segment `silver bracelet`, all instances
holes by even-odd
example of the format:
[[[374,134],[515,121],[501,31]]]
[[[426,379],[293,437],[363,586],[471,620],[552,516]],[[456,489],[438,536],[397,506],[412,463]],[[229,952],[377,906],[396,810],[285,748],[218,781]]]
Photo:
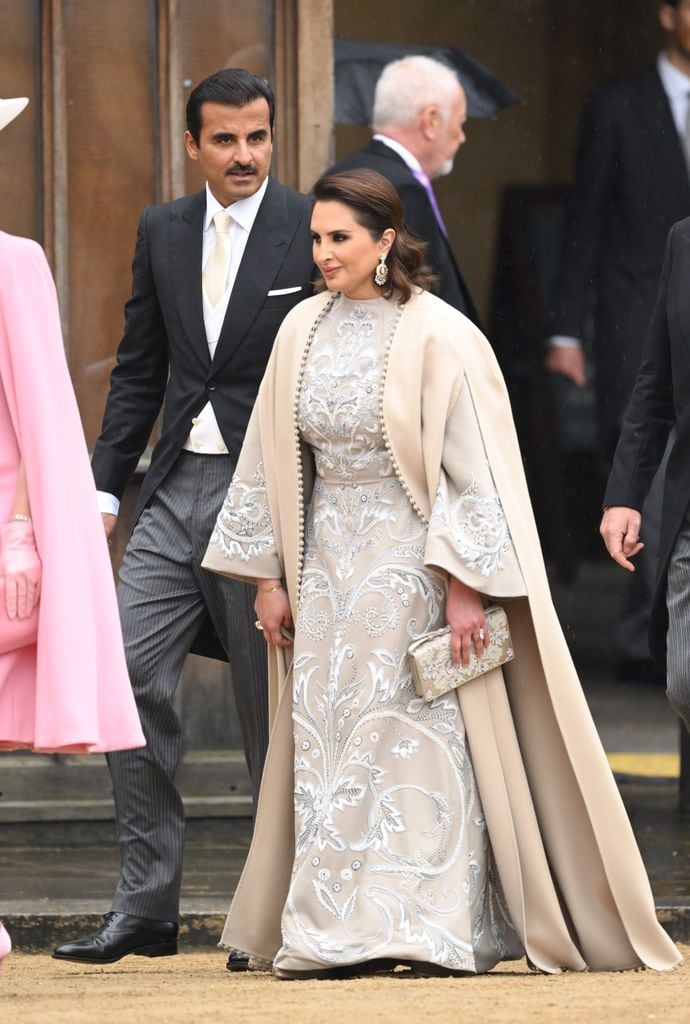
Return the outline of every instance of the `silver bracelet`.
[[[20,521],[30,523],[32,523],[32,519],[31,516],[15,513],[10,515],[10,521]]]

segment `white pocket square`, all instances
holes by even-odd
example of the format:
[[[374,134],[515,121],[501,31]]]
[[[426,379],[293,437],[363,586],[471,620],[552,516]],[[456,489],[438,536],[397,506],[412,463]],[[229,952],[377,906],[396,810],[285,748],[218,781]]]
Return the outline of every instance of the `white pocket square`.
[[[267,294],[267,297],[283,295],[294,293],[302,290],[302,286],[295,286],[291,287],[283,288],[279,289],[269,290]]]

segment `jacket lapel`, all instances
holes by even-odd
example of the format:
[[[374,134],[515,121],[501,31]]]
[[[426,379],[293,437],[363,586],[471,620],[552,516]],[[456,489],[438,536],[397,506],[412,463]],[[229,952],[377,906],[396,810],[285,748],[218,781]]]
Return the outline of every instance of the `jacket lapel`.
[[[690,207],[690,179],[680,140],[669,102],[657,71],[653,68],[642,82],[642,88],[638,95],[639,101],[638,108],[640,113],[649,126],[654,142],[655,163],[660,167],[664,167],[678,195],[684,195],[683,204]]]
[[[183,327],[192,347],[206,368],[210,367],[210,356],[206,336],[203,313],[201,278],[203,223],[206,206],[206,195],[203,191],[192,196],[180,214],[174,216],[170,229],[170,253],[171,279]]]
[[[385,160],[396,165],[400,169],[409,177],[410,184],[417,188],[428,202],[428,197],[425,189],[415,176],[410,168],[402,157],[388,145],[375,139],[370,139],[369,143],[363,148],[362,152],[374,157]],[[431,205],[429,202],[429,208],[432,214]]]
[[[667,291],[666,310],[673,340],[673,324],[678,323],[683,341],[686,347],[683,356],[683,369],[687,371],[687,353],[690,349],[690,299],[686,298],[687,290],[683,283],[688,281],[690,270],[690,242],[682,232],[674,232],[673,259],[671,265],[671,274],[667,270],[666,279],[660,282],[660,291],[664,286]],[[690,416],[690,409],[686,408],[688,417]]]
[[[286,189],[270,178],[267,190],[251,230],[234,285],[213,362],[214,370],[226,362],[245,338],[264,303],[267,294],[279,271],[298,225],[298,220],[290,221],[287,212]]]

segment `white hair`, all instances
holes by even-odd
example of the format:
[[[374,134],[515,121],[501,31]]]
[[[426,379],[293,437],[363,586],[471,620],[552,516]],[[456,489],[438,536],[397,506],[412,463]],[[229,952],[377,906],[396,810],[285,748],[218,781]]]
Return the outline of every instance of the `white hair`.
[[[450,115],[451,106],[457,95],[459,80],[457,74],[447,65],[430,57],[415,55],[402,58],[386,65],[377,82],[373,106],[372,127],[376,132],[388,127],[402,128],[409,125],[424,108],[432,105],[438,107],[442,117],[447,120]]]

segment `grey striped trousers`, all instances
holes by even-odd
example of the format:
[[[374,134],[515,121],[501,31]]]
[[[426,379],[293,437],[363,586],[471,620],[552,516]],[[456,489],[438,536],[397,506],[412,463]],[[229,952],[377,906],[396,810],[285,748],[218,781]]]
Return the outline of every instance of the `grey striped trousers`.
[[[107,757],[113,784],[122,870],[113,900],[113,910],[168,922],[178,918],[184,837],[184,811],[174,779],[181,753],[182,727],[172,702],[186,656],[207,610],[228,653],[246,756],[256,799],[266,749],[268,727],[266,642],[254,627],[254,588],[202,570],[199,565],[231,479],[232,462],[229,456],[199,455],[183,451],[135,527],[120,570],[118,598],[128,668],[147,743],[145,749],[113,753]]]
[[[690,517],[689,513],[678,536],[669,565],[667,588],[667,605],[669,621],[667,636],[667,698],[690,732]]]

